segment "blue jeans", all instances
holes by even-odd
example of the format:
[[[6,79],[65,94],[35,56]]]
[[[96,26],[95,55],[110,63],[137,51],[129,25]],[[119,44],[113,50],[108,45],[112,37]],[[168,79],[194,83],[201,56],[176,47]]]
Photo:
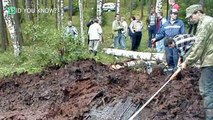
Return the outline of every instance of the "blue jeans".
[[[175,48],[165,47],[166,60],[169,67],[169,68],[173,68],[173,69],[177,67],[179,57],[178,50],[179,49]]]
[[[156,48],[157,52],[164,52],[165,51],[164,40],[166,38],[163,38],[163,39],[157,42],[156,43]]]
[[[205,120],[213,120],[213,76],[212,78],[213,72],[213,66],[209,66],[211,67],[205,67],[201,68],[201,76],[199,82],[199,87],[200,93],[203,98],[203,106],[205,110],[206,118]]]
[[[118,36],[117,35],[114,39],[114,49],[115,47],[117,49],[119,46],[120,43],[121,49],[126,49],[126,44],[125,40],[126,42],[125,37],[123,34],[119,33]]]
[[[152,38],[155,38],[156,32],[156,27],[157,26],[153,25],[148,28],[149,36],[149,40],[148,47],[151,48],[152,48]]]

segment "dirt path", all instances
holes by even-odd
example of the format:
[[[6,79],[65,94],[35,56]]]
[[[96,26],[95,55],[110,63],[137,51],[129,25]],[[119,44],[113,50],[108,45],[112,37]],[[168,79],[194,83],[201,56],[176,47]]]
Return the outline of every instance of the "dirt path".
[[[82,120],[86,119],[91,120],[96,118],[98,120],[111,120],[118,119],[125,120],[140,106],[148,100],[151,96],[165,81],[165,76],[158,72],[156,72],[149,76],[143,73],[130,70],[126,68],[114,71],[109,69],[109,67],[99,63],[97,63],[93,60],[82,60],[77,62],[71,63],[62,68],[55,67],[49,68],[42,72],[37,74],[29,75],[25,73],[19,76],[14,75],[14,76],[0,80],[0,120]],[[201,98],[198,89],[198,85],[199,71],[195,68],[183,72],[182,80],[177,80],[173,81],[147,106],[146,111],[142,112],[139,117],[148,119],[163,120],[168,119],[187,120],[191,119],[195,120],[199,120],[203,119],[203,112],[201,104]],[[103,112],[104,110],[109,112]]]

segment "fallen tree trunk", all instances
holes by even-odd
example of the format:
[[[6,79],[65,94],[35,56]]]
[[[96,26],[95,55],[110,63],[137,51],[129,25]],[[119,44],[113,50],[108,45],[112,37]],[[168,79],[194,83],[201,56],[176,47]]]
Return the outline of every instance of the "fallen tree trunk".
[[[118,56],[122,56],[131,58],[136,59],[141,59],[147,61],[157,61],[155,60],[161,61],[165,61],[165,58],[164,53],[156,53],[142,52],[138,52],[132,51],[122,50],[109,48],[105,48],[103,49],[106,54],[109,54]]]

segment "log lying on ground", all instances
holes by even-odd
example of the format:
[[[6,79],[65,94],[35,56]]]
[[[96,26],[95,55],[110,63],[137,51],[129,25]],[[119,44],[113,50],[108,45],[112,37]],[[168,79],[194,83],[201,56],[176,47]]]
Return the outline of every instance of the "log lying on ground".
[[[158,60],[161,61],[165,61],[165,58],[164,53],[158,53],[142,52],[138,52],[132,51],[122,50],[109,48],[105,48],[103,49],[106,54],[109,54],[119,56],[130,57],[128,58],[139,59],[146,60],[150,61],[150,60],[154,61]]]

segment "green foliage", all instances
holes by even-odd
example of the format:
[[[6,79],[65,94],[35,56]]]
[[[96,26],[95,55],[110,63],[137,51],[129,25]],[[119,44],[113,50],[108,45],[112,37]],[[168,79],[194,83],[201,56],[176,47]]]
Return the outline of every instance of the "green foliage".
[[[81,45],[80,41],[78,39],[75,41],[71,39],[65,39],[63,36],[63,32],[58,31],[50,26],[48,27],[44,27],[47,25],[47,21],[39,24],[27,24],[24,30],[24,35],[28,37],[28,41],[24,43],[22,50],[22,54],[19,57],[15,58],[11,50],[6,53],[0,55],[0,77],[10,75],[15,72],[18,73],[26,72],[31,73],[39,72],[47,66],[52,65],[57,65],[61,66],[70,61],[77,60],[88,57],[87,49]]]
[[[27,23],[26,24],[26,25],[23,30],[23,35],[26,36],[27,40],[32,41],[36,41],[38,42],[40,40],[46,41],[47,38],[46,35],[50,34],[48,28],[45,26],[41,24],[46,24],[41,22],[37,24],[32,23],[34,22],[29,22]]]

